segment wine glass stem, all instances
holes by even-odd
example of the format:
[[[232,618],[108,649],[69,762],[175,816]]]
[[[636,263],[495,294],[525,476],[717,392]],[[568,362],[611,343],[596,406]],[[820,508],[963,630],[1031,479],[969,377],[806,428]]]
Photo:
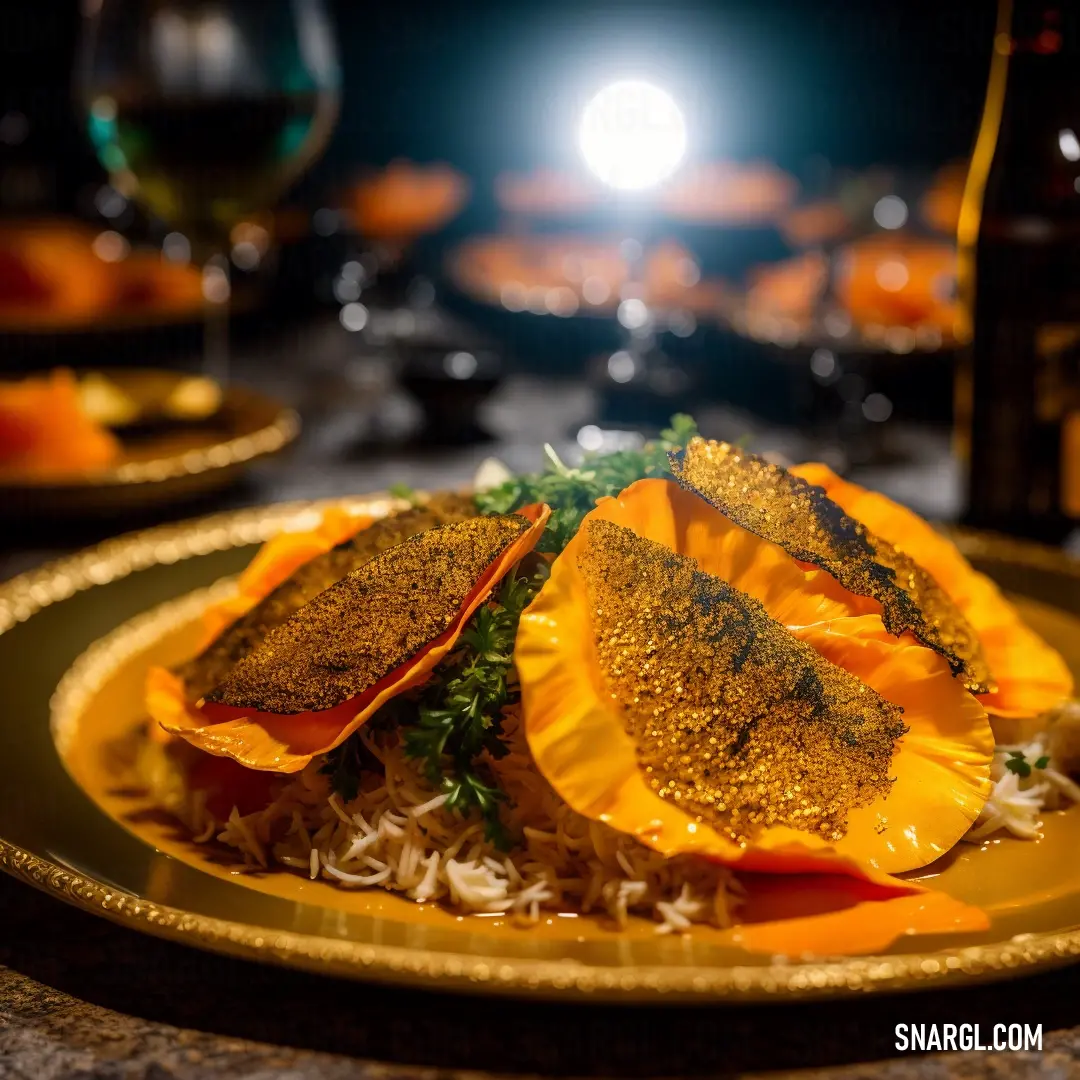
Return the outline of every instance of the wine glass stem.
[[[222,255],[215,255],[206,260],[203,272],[204,322],[203,361],[204,374],[223,385],[228,382],[230,362],[229,311],[231,288],[228,258]]]

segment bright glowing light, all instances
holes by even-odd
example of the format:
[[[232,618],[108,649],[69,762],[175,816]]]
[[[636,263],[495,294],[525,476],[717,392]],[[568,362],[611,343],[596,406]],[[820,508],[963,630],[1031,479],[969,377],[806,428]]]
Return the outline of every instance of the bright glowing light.
[[[602,431],[598,426],[589,424],[582,427],[579,431],[577,436],[577,440],[579,444],[584,450],[592,452],[598,451],[602,448],[604,441],[604,436]]]
[[[261,259],[261,253],[254,242],[246,240],[242,240],[233,246],[231,254],[232,260],[237,267],[243,270],[252,270],[257,267]]]
[[[632,298],[621,302],[617,311],[617,318],[621,325],[630,330],[637,330],[643,328],[649,322],[649,311],[645,303],[641,299]]]
[[[810,362],[811,371],[814,375],[823,380],[828,379],[836,373],[836,361],[834,353],[830,350],[823,348],[819,348],[813,351]]]
[[[463,351],[459,351],[447,355],[444,359],[444,370],[454,379],[463,380],[471,378],[476,372],[478,368],[478,362],[475,356],[471,353]]]
[[[359,300],[362,289],[361,283],[356,278],[348,277],[343,273],[333,282],[333,293],[336,300],[343,305]]]
[[[607,302],[611,295],[611,290],[607,282],[599,276],[590,276],[585,279],[582,285],[582,294],[586,302],[592,305],[599,305]]]
[[[1062,155],[1068,160],[1073,162],[1080,161],[1080,140],[1072,129],[1064,129],[1059,132],[1058,142]]]
[[[891,230],[899,229],[906,223],[908,216],[908,208],[904,200],[898,196],[888,195],[878,200],[873,209],[873,216],[875,221],[880,227]]]
[[[875,277],[879,286],[886,291],[897,292],[901,290],[908,284],[910,276],[905,262],[899,259],[891,259],[878,264],[875,270]]]
[[[647,82],[628,80],[613,83],[598,93],[586,106],[579,130],[580,148],[587,165],[600,180],[618,190],[640,190],[655,186],[670,176],[678,166],[686,150],[686,126],[681,110],[667,92]]]
[[[231,292],[229,279],[225,269],[218,265],[209,264],[203,269],[202,280],[202,292],[205,299],[210,303],[224,304],[228,300]]]
[[[191,258],[191,246],[187,237],[179,232],[170,232],[163,239],[162,247],[163,255],[168,261],[183,264],[190,262]]]
[[[609,377],[615,382],[623,384],[630,382],[634,377],[637,366],[633,357],[628,352],[621,350],[612,354],[608,359],[607,366]]]
[[[130,251],[130,245],[124,237],[115,231],[109,230],[98,234],[92,243],[92,249],[95,255],[104,262],[118,262],[126,258]]]
[[[579,306],[578,297],[569,287],[556,287],[547,292],[545,303],[548,311],[552,314],[561,317],[569,317],[575,314]]]
[[[362,330],[368,322],[368,310],[364,305],[357,302],[352,302],[344,305],[339,313],[340,324],[348,331],[355,332]]]

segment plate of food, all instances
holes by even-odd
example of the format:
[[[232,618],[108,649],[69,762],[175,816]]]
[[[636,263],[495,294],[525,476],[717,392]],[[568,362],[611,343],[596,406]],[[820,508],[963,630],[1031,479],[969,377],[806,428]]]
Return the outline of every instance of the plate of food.
[[[957,346],[960,315],[956,294],[956,246],[945,241],[882,231],[842,245],[830,253],[808,251],[778,263],[756,267],[750,272],[744,294],[731,302],[726,315],[734,330],[755,340],[788,347],[828,348],[833,351],[901,355],[937,352]]]
[[[450,278],[469,298],[513,312],[566,317],[590,315],[612,316],[622,300],[636,298],[661,311],[682,310],[706,317],[716,316],[728,292],[719,280],[702,278],[699,264],[687,247],[671,239],[658,242],[642,254],[639,274],[634,270],[622,241],[568,234],[559,236],[480,236],[469,238],[451,252],[447,262]]]
[[[734,446],[702,439],[684,417],[657,442],[567,466],[552,453],[543,472],[520,477],[487,468],[471,492],[369,497],[237,511],[119,538],[0,587],[0,665],[10,701],[0,738],[8,778],[0,814],[0,867],[70,902],[137,929],[204,948],[341,975],[447,989],[632,1001],[783,999],[1004,977],[1080,955],[1080,877],[1071,854],[1080,838],[1077,719],[1072,672],[1080,663],[1080,571],[1061,554],[976,535],[952,540],[896,504],[811,463],[787,469]]]
[[[199,321],[204,305],[200,270],[188,263],[169,262],[158,251],[133,250],[122,236],[113,230],[96,231],[78,222],[48,219],[37,221],[11,222],[0,227],[0,331],[18,334],[66,333],[137,328]]]
[[[213,490],[233,481],[250,462],[281,450],[295,438],[300,427],[294,411],[240,385],[223,387],[208,377],[155,369],[106,369],[76,373],[60,367],[49,372],[0,381],[0,506],[9,518],[40,514],[102,513],[153,506]]]

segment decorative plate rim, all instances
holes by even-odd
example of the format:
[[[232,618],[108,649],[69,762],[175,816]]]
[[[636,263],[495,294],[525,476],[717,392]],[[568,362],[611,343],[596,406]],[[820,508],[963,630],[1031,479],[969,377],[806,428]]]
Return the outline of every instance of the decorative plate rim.
[[[288,406],[280,405],[271,398],[249,388],[236,386],[225,389],[224,404],[241,396],[276,410],[272,419],[253,431],[232,436],[209,446],[196,448],[158,458],[140,461],[130,461],[93,474],[35,481],[21,480],[17,477],[0,479],[0,491],[17,492],[31,491],[44,493],[61,490],[91,491],[96,489],[162,482],[233,467],[276,453],[298,437],[301,425],[298,413]]]
[[[1080,928],[1019,936],[1007,941],[920,953],[748,966],[597,966],[571,960],[551,961],[411,949],[281,931],[192,913],[148,901],[67,868],[0,838],[0,869],[75,906],[160,937],[226,954],[331,974],[442,989],[552,997],[572,996],[594,1001],[714,1002],[784,1001],[804,996],[843,995],[878,990],[905,990],[1005,978],[1017,972],[1063,965],[1080,957]],[[148,568],[259,542],[286,525],[303,526],[305,517],[328,505],[355,502],[375,513],[386,512],[398,503],[389,496],[377,494],[361,498],[297,502],[223,512],[177,524],[165,524],[112,539],[0,583],[0,633],[5,633],[43,609],[97,585],[107,584]],[[955,533],[964,550],[1047,568],[1080,580],[1080,563],[1062,552],[1021,541],[984,534]]]

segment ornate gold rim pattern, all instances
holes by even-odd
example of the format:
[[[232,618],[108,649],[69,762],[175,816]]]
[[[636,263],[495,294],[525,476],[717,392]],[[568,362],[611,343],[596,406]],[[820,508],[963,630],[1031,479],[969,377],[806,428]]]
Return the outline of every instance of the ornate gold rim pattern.
[[[574,961],[545,961],[418,950],[286,932],[198,915],[156,904],[104,884],[0,839],[0,869],[79,907],[157,936],[228,954],[333,974],[449,989],[632,1001],[782,1000],[804,995],[847,994],[878,989],[898,990],[1005,977],[1024,970],[1066,964],[1080,956],[1080,930],[1024,935],[1005,942],[915,954],[739,967],[663,966],[593,966]],[[260,542],[287,524],[303,528],[324,503],[290,503],[223,513],[176,525],[161,526],[113,539],[0,584],[0,634],[43,609],[96,585],[104,585],[146,568]],[[1062,554],[1017,541],[958,534],[966,550],[992,556],[1005,552],[1010,558],[1080,579],[1080,564]],[[361,500],[370,511],[386,512],[396,501],[379,496]]]

